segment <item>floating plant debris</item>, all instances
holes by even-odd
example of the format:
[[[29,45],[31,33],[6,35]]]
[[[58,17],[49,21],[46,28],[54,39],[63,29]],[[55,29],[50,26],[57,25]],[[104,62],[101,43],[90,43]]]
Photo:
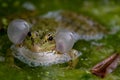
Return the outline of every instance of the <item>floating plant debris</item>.
[[[97,64],[91,69],[91,73],[99,77],[103,78],[108,74],[114,71],[118,65],[118,63],[120,59],[120,54],[116,53],[115,53],[109,57],[101,62]]]

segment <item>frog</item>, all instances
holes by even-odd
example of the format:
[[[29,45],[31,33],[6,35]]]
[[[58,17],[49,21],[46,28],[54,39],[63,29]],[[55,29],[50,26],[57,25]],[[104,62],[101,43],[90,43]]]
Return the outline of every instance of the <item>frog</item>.
[[[106,31],[105,27],[101,25],[92,19],[87,16],[85,16],[76,12],[69,11],[65,11],[61,10],[63,11],[51,11],[45,14],[35,18],[23,20],[24,19],[16,19],[11,22],[8,26],[7,34],[9,39],[13,44],[10,49],[11,49],[11,54],[16,58],[31,67],[44,66],[48,66],[56,64],[60,64],[68,62],[70,62],[70,66],[75,67],[77,64],[79,57],[82,53],[79,51],[73,48],[74,44],[79,40],[87,40],[85,41],[94,40],[98,40],[103,38]]]

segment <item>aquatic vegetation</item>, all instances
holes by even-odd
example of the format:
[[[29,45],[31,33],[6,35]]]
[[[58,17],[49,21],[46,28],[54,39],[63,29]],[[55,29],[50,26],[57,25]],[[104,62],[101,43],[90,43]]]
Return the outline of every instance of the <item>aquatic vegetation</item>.
[[[94,66],[91,70],[92,74],[96,74],[95,75],[100,77],[103,78],[108,74],[114,71],[115,68],[116,70],[116,66],[117,67],[120,60],[120,55],[115,53],[114,54],[110,56],[110,57],[106,59]]]

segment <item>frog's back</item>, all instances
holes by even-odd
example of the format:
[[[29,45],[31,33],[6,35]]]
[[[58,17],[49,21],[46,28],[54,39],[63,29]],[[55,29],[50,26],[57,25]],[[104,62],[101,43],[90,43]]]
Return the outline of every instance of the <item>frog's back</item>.
[[[63,29],[67,29],[80,35],[80,39],[90,40],[93,39],[101,39],[104,35],[106,32],[106,31],[105,27],[93,20],[87,16],[84,16],[80,14],[74,13],[76,12],[62,11],[57,11],[53,12],[50,12],[44,15],[39,19],[44,20],[46,19],[51,21],[50,24],[48,20],[47,23],[47,24],[51,26],[45,27],[48,29],[49,27],[50,31],[55,30],[58,28]],[[43,24],[45,23],[41,23],[39,24]],[[52,22],[52,26],[51,24]]]

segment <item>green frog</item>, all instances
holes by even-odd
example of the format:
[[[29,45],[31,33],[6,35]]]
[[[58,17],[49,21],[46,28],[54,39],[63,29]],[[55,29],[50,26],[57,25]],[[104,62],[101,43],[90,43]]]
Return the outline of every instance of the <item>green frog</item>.
[[[55,64],[59,64],[71,61],[74,63],[72,63],[73,65],[71,66],[75,66],[77,64],[78,58],[81,54],[81,52],[74,49],[73,48],[74,43],[81,39],[88,41],[91,40],[97,40],[103,38],[106,31],[104,27],[98,23],[94,21],[88,17],[74,12],[68,11],[54,11],[52,12],[48,12],[48,13],[38,17],[26,20],[20,19],[16,19],[14,20],[9,24],[7,33],[10,40],[13,44],[11,47],[12,55],[16,58],[32,67],[41,66],[47,66]]]

